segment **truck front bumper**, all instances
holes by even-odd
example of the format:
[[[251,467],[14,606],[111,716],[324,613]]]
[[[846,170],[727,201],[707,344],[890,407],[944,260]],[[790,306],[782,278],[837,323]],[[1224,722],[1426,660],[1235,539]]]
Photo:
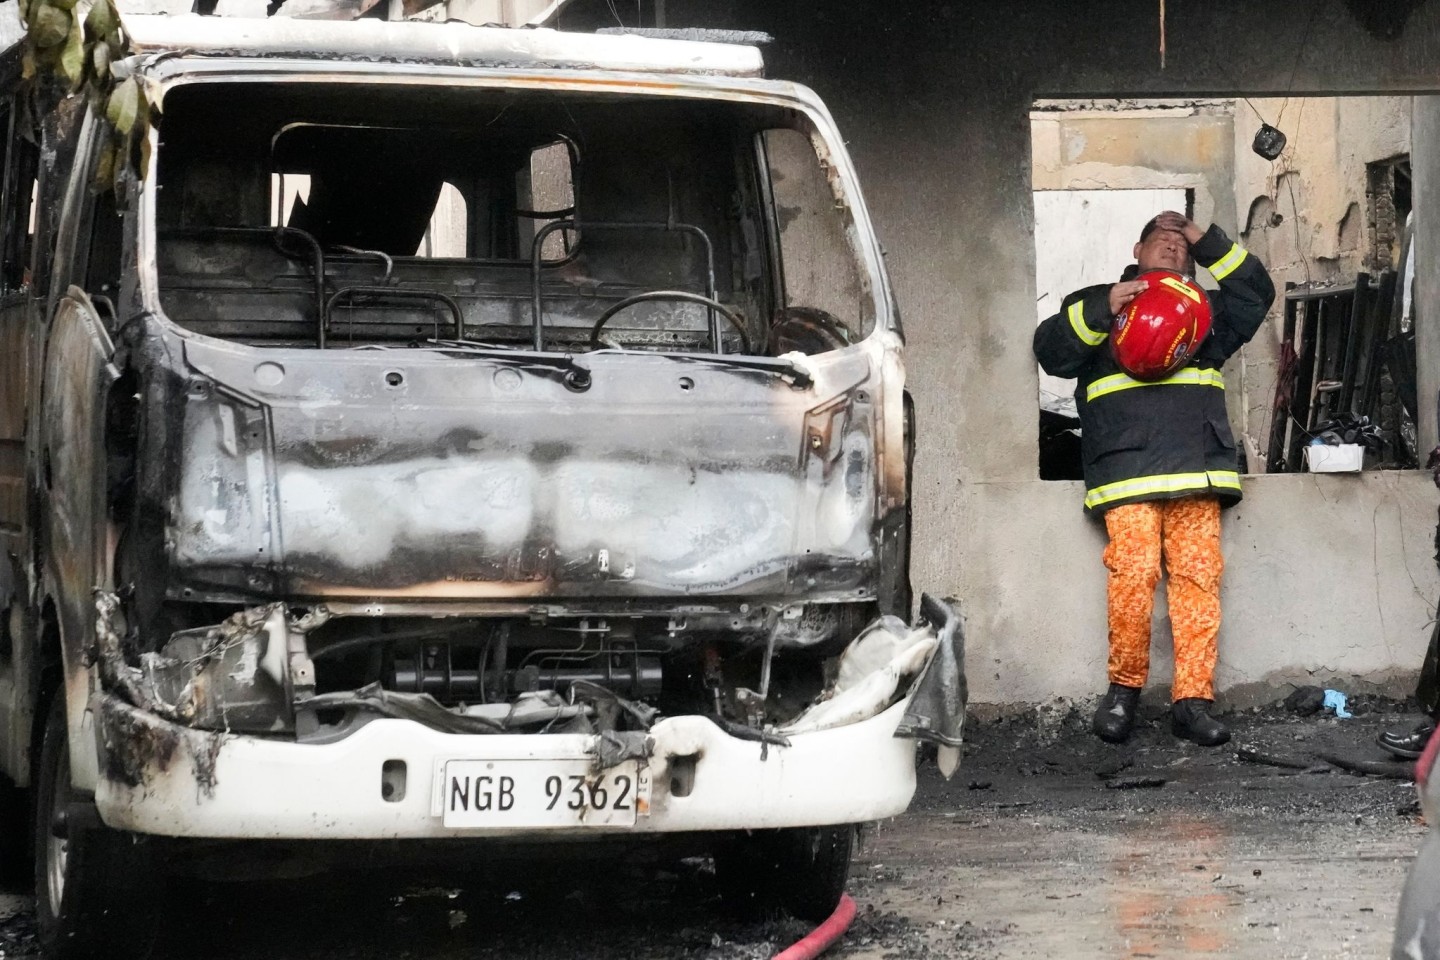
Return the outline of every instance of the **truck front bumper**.
[[[906,810],[915,789],[916,741],[893,736],[909,701],[903,700],[873,718],[826,730],[791,736],[787,747],[734,738],[703,716],[680,716],[661,720],[650,730],[655,749],[645,768],[651,785],[648,811],[637,816],[633,826],[446,827],[443,812],[443,765],[454,760],[572,760],[593,756],[594,737],[567,734],[461,735],[443,733],[409,720],[376,719],[335,743],[311,744],[204,732],[168,722],[106,693],[91,699],[99,744],[100,773],[94,795],[101,820],[111,828],[172,837],[255,839],[363,839],[485,837],[529,838],[776,828],[870,821],[896,816]],[[405,765],[404,795],[397,799],[393,776],[397,760]]]

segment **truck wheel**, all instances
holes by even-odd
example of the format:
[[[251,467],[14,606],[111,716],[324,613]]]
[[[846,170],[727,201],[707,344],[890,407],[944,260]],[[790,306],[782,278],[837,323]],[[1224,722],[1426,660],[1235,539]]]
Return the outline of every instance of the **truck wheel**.
[[[97,956],[120,957],[142,956],[150,951],[156,918],[155,889],[149,847],[134,837],[98,825],[77,822],[71,784],[64,693],[55,692],[45,727],[36,794],[34,829],[37,933],[46,958],[73,960]]]
[[[716,874],[723,899],[743,912],[770,915],[783,911],[799,919],[818,923],[831,915],[845,890],[856,833],[854,825],[754,831],[714,850]]]

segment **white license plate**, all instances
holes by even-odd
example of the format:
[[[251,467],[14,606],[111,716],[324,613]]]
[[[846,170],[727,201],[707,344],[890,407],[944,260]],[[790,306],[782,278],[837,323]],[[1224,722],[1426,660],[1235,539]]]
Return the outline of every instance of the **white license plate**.
[[[443,823],[448,827],[634,826],[637,816],[648,814],[650,791],[648,771],[633,760],[598,773],[589,759],[568,760],[452,760],[443,764]]]

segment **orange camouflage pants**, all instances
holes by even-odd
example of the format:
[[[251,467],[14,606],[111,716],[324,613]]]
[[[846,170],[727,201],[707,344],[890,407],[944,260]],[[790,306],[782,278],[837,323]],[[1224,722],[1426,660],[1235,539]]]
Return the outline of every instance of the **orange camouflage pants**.
[[[1196,497],[1124,505],[1107,511],[1104,516],[1110,541],[1103,555],[1108,572],[1109,678],[1112,683],[1142,688],[1148,675],[1154,593],[1161,574],[1162,551],[1168,580],[1168,604],[1174,642],[1175,666],[1172,699],[1198,698],[1213,699],[1213,676],[1217,658],[1217,639],[1221,618],[1219,588],[1224,564],[1220,544],[1220,505],[1215,497]]]

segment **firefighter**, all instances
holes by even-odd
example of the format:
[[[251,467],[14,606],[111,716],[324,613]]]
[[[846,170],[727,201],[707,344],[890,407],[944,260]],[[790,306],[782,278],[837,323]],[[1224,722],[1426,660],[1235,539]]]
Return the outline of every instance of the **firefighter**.
[[[1152,608],[1164,556],[1175,657],[1175,675],[1172,687],[1172,730],[1178,736],[1208,747],[1228,742],[1229,729],[1210,714],[1221,612],[1219,592],[1223,561],[1220,543],[1220,510],[1241,500],[1237,450],[1227,418],[1221,366],[1256,333],[1274,299],[1274,286],[1263,264],[1214,225],[1203,231],[1185,215],[1166,210],[1146,223],[1134,248],[1135,263],[1126,268],[1119,282],[1088,287],[1070,294],[1036,330],[1033,348],[1042,368],[1052,376],[1077,378],[1075,397],[1080,418],[1086,513],[1103,518],[1110,541],[1102,557],[1108,572],[1109,686],[1095,714],[1093,731],[1106,742],[1125,742],[1133,726],[1140,692],[1148,675]],[[1154,269],[1190,276],[1197,260],[1220,285],[1210,298],[1212,320],[1209,333],[1190,355],[1176,358],[1178,369],[1159,379],[1139,379],[1126,372],[1111,341],[1112,328],[1135,299],[1156,285]]]

